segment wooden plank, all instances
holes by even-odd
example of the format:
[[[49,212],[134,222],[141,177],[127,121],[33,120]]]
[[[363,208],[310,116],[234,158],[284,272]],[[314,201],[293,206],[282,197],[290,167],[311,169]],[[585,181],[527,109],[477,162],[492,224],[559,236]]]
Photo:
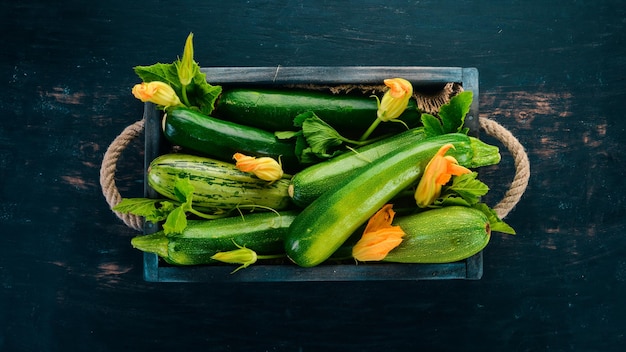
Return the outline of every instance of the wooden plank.
[[[207,79],[210,83],[215,82],[219,84],[236,83],[281,84],[314,84],[318,83],[331,84],[342,84],[357,83],[370,84],[375,83],[380,84],[384,78],[401,77],[417,83],[428,84],[455,82],[463,82],[463,69],[454,67],[404,67],[370,66],[327,67],[321,66],[300,66],[292,67],[279,65],[275,67],[205,67],[200,70],[207,74]]]

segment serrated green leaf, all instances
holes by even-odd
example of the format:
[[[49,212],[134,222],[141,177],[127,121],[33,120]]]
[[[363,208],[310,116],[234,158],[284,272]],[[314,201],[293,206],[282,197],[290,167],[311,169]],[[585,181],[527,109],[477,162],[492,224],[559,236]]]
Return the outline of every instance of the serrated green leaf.
[[[298,155],[299,159],[299,161],[303,164],[313,164],[318,162],[322,160],[314,153],[310,147],[308,147],[300,150]]]
[[[301,130],[295,134],[295,136],[296,140],[294,150],[297,157],[301,164],[302,163],[306,163],[303,159],[302,157],[304,152],[309,146],[307,142],[306,143],[306,139],[303,135]]]
[[[440,107],[439,114],[442,122],[444,133],[454,133],[461,132],[464,124],[465,117],[470,109],[473,97],[473,91],[463,91],[450,99],[448,103]]]
[[[441,135],[445,133],[442,125],[440,120],[436,117],[426,113],[421,114],[421,120],[424,127],[424,130],[427,136],[430,137]]]
[[[180,234],[186,228],[187,224],[187,219],[185,211],[182,206],[176,208],[168,215],[167,219],[163,225],[163,229],[166,235],[175,234]]]
[[[331,150],[335,147],[342,145],[343,143],[341,135],[333,128],[317,116],[312,116],[303,121],[302,125],[303,133],[313,152],[321,157],[330,157],[332,154]]]
[[[435,207],[456,206],[461,206],[470,207],[471,205],[464,198],[459,196],[459,195],[448,193],[438,198],[433,202],[433,206]]]
[[[156,209],[155,204],[160,201],[155,199],[141,198],[123,198],[120,203],[119,203],[111,209],[121,213],[137,215],[145,217],[153,214]]]
[[[292,136],[296,136],[296,145],[295,150],[300,162],[305,164],[317,162],[321,160],[330,158],[342,152],[339,148],[344,142],[344,138],[331,126],[318,117],[314,112],[305,112],[294,117],[294,126],[302,128],[297,132],[293,132]]]
[[[159,222],[167,219],[168,215],[178,206],[171,202],[171,201],[159,199],[139,198],[125,198],[117,205],[111,209],[123,213],[132,214],[134,215],[144,217],[146,221],[153,222]]]
[[[294,119],[293,123],[295,127],[302,127],[304,122],[306,119],[316,117],[316,116],[312,111],[308,111],[297,115]]]
[[[464,174],[454,177],[451,185],[447,187],[447,191],[451,191],[457,194],[467,201],[471,205],[478,203],[481,197],[488,193],[489,187],[481,181],[477,179],[477,172],[471,172],[473,173]]]
[[[177,86],[180,90],[180,83],[178,79],[177,69],[174,64],[157,63],[149,66],[138,66],[134,67],[134,70],[141,80],[147,83],[154,81],[160,81],[168,84],[176,90]]]
[[[194,62],[194,75],[191,82],[186,88],[186,93],[189,103],[188,107],[197,109],[207,115],[211,114],[214,109],[215,102],[222,92],[222,87],[218,85],[214,86],[208,83],[206,79],[206,74],[202,73],[198,64]],[[166,83],[171,86],[182,101],[183,93],[183,89],[178,76],[178,68],[180,61],[178,60],[170,64],[159,63],[148,66],[136,66],[134,69],[135,73],[145,82],[160,81]]]
[[[156,208],[154,213],[145,217],[146,221],[153,222],[159,222],[165,220],[171,211],[172,211],[176,208],[175,204],[169,201],[161,201]]]
[[[206,79],[206,74],[202,73],[196,63],[196,72],[191,84],[187,88],[187,95],[191,105],[198,107],[203,114],[209,115],[213,112],[216,101],[222,92],[222,87],[209,84]]]
[[[190,208],[191,206],[193,196],[194,188],[189,179],[190,178],[186,178],[178,177],[175,182],[174,187],[174,194],[177,199],[186,206],[185,210]]]

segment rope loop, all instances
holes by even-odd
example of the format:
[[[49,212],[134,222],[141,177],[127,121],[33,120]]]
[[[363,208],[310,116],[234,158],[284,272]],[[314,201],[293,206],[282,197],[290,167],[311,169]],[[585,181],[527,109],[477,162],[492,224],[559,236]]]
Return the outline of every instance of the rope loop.
[[[498,204],[493,207],[499,218],[504,219],[517,204],[526,190],[529,182],[530,174],[530,161],[524,148],[517,138],[507,129],[493,120],[486,118],[480,118],[479,121],[482,129],[488,134],[500,141],[508,150],[511,154],[513,158],[516,171],[512,182],[503,198]]]
[[[142,119],[126,127],[121,134],[116,137],[110,145],[104,155],[100,171],[100,184],[105,198],[111,209],[121,202],[122,198],[115,184],[115,176],[117,169],[117,163],[120,156],[124,150],[131,141],[142,133],[144,126],[144,120]],[[129,227],[138,231],[142,231],[144,222],[142,217],[131,214],[127,214],[113,211],[119,219],[120,219]]]

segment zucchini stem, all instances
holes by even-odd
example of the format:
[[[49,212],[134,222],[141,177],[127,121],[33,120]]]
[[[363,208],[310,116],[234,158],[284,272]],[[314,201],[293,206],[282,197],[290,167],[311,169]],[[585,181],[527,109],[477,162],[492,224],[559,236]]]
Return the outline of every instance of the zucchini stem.
[[[376,118],[366,131],[361,137],[359,140],[360,141],[365,141],[371,134],[374,131],[381,121],[379,118]]]
[[[191,106],[188,99],[187,94],[187,85],[183,85],[182,88],[182,99],[184,104],[188,107],[190,107]]]
[[[204,219],[210,220],[222,218],[227,216],[227,214],[212,215],[201,212],[196,210],[192,208],[188,209],[187,210],[187,211]]]
[[[266,255],[258,255],[257,253],[257,259],[278,259],[286,257],[286,254],[282,254]]]
[[[340,136],[340,140],[341,140],[346,143],[352,144],[358,147],[366,145],[388,137],[390,135],[383,135],[385,136],[380,136],[375,138],[369,139],[363,139],[355,140],[349,139],[342,136]],[[368,137],[367,135],[366,138]]]

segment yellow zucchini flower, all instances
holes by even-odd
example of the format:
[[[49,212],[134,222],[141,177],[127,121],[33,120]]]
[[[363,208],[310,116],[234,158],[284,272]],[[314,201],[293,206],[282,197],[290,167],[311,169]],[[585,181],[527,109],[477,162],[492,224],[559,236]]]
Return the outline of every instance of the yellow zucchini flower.
[[[418,206],[424,208],[433,203],[435,199],[439,197],[441,193],[442,186],[448,183],[453,175],[456,176],[472,172],[468,169],[459,165],[456,159],[452,156],[444,156],[450,148],[454,148],[453,144],[446,144],[440,148],[436,155],[429,161],[419,182],[415,194],[415,199]]]
[[[384,84],[389,88],[383,96],[382,100],[380,100],[375,96],[378,102],[377,117],[374,121],[361,137],[359,141],[365,141],[381,122],[394,121],[404,123],[408,130],[408,127],[402,120],[394,120],[402,115],[407,108],[410,99],[413,93],[413,89],[412,85],[408,80],[401,78],[393,78],[389,79],[385,79]]]
[[[190,33],[186,40],[183,53],[183,57],[177,66],[178,75],[180,83],[184,86],[186,86],[190,84],[195,74],[194,65],[194,61],[193,38],[193,33]]]
[[[245,155],[241,153],[235,153],[233,156],[236,162],[236,166],[240,171],[252,173],[260,179],[272,182],[279,180],[283,177],[283,171],[279,162],[272,158],[268,157],[260,157],[258,158]]]
[[[405,79],[401,78],[394,78],[390,79],[385,79],[384,83],[389,89],[383,96],[383,97],[378,108],[377,115],[378,119],[384,122],[398,118],[407,108],[409,100],[413,93],[413,88],[411,83]]]
[[[256,263],[258,257],[256,252],[250,249],[234,244],[239,248],[237,249],[223,252],[219,252],[213,255],[211,259],[225,263],[234,264],[241,264],[241,266],[234,270],[232,273]]]
[[[164,82],[157,81],[153,81],[148,83],[144,82],[136,85],[132,88],[132,93],[135,97],[143,102],[151,102],[159,106],[168,107],[182,105],[180,100],[173,88]]]
[[[392,226],[391,224],[395,215],[391,204],[387,204],[370,218],[361,238],[355,245],[352,250],[352,256],[359,261],[379,261],[384,259],[390,251],[398,246],[402,242],[402,238],[405,234],[403,230],[398,226]]]

